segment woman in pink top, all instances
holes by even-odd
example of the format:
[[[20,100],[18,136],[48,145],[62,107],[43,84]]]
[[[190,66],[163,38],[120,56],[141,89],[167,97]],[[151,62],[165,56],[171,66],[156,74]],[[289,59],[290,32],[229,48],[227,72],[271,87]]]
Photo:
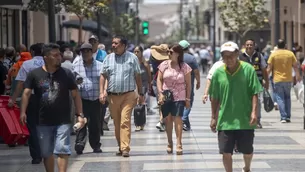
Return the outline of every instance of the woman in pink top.
[[[183,48],[179,45],[175,45],[168,51],[170,59],[163,62],[159,65],[159,72],[157,81],[157,85],[159,94],[159,99],[158,103],[161,105],[161,109],[163,116],[165,120],[166,130],[168,141],[167,151],[169,154],[173,152],[173,144],[172,137],[173,123],[175,123],[175,129],[177,141],[177,146],[176,151],[178,156],[182,154],[182,131],[183,127],[182,118],[184,107],[190,108],[191,82],[191,68],[187,64],[183,62]],[[162,92],[166,90],[172,92],[174,100],[169,102],[164,103],[164,96]]]

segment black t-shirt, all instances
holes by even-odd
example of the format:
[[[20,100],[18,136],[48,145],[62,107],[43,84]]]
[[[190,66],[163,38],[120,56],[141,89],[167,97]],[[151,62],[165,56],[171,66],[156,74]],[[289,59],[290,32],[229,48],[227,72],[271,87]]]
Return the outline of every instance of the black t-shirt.
[[[59,68],[55,73],[51,74],[47,72],[42,68],[37,68],[32,71],[28,74],[27,78],[24,84],[25,88],[28,88],[34,90],[34,95],[31,96],[35,96],[39,102],[39,107],[37,107],[39,110],[39,125],[49,125],[51,126],[71,123],[70,119],[70,108],[69,91],[77,88],[75,81],[74,76],[70,70],[62,68]]]

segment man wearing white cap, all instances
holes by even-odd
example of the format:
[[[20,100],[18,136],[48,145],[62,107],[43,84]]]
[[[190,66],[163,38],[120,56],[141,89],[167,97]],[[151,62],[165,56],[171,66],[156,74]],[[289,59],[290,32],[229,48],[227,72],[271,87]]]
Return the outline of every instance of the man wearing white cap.
[[[213,75],[209,91],[209,94],[211,98],[212,112],[211,122],[210,126],[212,131],[214,132],[218,131],[219,150],[223,157],[223,162],[226,172],[232,172],[232,156],[235,143],[237,144],[237,149],[243,154],[245,165],[243,169],[244,172],[250,172],[250,168],[253,155],[254,128],[256,128],[257,118],[257,113],[258,95],[263,89],[260,83],[253,67],[249,64],[238,60],[239,53],[239,49],[236,43],[232,42],[227,42],[221,46],[221,50],[220,51],[225,65],[217,69]]]

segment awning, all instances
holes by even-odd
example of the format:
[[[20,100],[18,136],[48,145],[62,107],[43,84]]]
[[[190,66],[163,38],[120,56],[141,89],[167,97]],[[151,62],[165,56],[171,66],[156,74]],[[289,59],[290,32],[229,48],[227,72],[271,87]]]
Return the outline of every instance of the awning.
[[[97,27],[98,29],[97,22],[90,20],[83,20],[82,25],[82,29],[88,31],[90,31],[96,34],[97,32]],[[80,23],[80,21],[78,20],[70,20],[62,23],[62,27],[69,28],[79,29]],[[106,27],[102,25],[101,28],[101,32],[102,36],[108,36],[109,34],[109,32],[107,28]]]

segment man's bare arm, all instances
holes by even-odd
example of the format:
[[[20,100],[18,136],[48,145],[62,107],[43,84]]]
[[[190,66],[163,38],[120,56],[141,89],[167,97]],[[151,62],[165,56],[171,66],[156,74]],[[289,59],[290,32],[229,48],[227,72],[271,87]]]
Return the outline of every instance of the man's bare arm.
[[[199,69],[194,69],[196,70],[192,70],[194,71],[194,75],[198,86],[201,87],[200,86],[200,73]],[[198,87],[196,88],[200,89]]]
[[[252,114],[256,114],[257,116],[257,110],[258,100],[258,96],[256,93],[254,96],[253,94],[252,101]]]
[[[29,99],[32,93],[32,89],[26,88],[25,88],[22,95],[21,105],[21,109],[20,113],[23,114],[27,113],[26,112],[27,106],[28,108]]]
[[[107,88],[105,88],[106,83],[108,88],[108,83],[108,82],[105,75],[103,74],[101,74],[100,79],[100,93],[103,93]]]
[[[204,93],[204,95],[208,95],[209,88],[210,88],[211,81],[212,80],[208,79],[206,81],[206,87]]]
[[[23,81],[19,81],[18,80],[17,85],[13,94],[11,98],[12,101],[15,102],[18,96],[19,96],[23,89],[23,84],[24,82]]]
[[[72,98],[73,98],[76,109],[77,114],[83,113],[82,104],[81,97],[79,92],[78,89],[75,89],[71,91],[72,93]]]
[[[218,114],[220,103],[219,101],[213,98],[211,98],[211,104],[212,110],[212,114],[211,118],[214,119],[218,119]]]

